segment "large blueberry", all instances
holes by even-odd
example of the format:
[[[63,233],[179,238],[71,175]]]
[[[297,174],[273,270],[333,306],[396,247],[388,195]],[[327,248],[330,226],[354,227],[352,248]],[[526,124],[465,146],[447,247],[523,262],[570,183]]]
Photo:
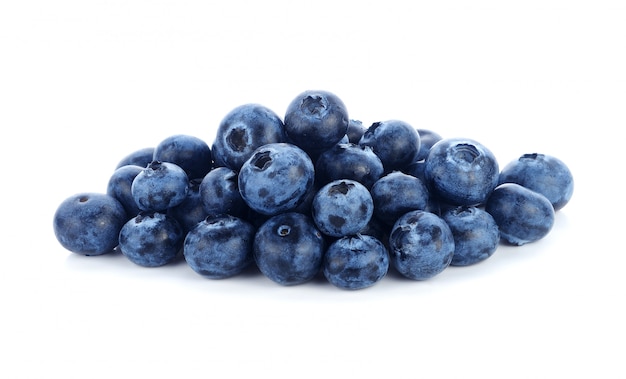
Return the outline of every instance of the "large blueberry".
[[[56,209],[53,219],[53,230],[58,241],[63,247],[72,252],[83,255],[99,255],[111,252],[118,244],[118,235],[127,218],[126,211],[120,202],[112,196],[100,193],[90,193],[86,192],[73,195],[65,199]]]
[[[376,154],[372,151],[370,147],[357,145],[350,143],[342,143],[336,145],[325,151],[319,156],[315,164],[316,182],[320,186],[339,179],[349,179],[357,181],[369,188],[382,176],[384,171],[382,163]]]
[[[207,215],[213,215],[228,214],[239,217],[244,217],[248,211],[248,207],[241,196],[238,186],[238,176],[236,171],[226,167],[216,167],[203,178],[199,188],[202,202]]]
[[[345,105],[339,97],[327,91],[315,90],[309,90],[301,93],[293,99],[287,108],[284,120],[285,131],[289,140],[306,151],[330,148],[341,140],[346,134],[349,122],[348,112]]]
[[[119,234],[119,247],[121,252],[125,256],[132,262],[140,266],[147,267],[155,267],[162,266],[171,262],[176,258],[180,250],[185,235],[183,229],[176,220],[172,217],[162,213],[151,211],[143,211],[136,216],[125,223]]]
[[[339,237],[356,234],[368,224],[373,214],[373,203],[371,195],[367,188],[358,182],[345,179],[347,180],[338,180],[328,183],[319,190],[313,199],[312,208],[312,216],[315,223],[320,230],[325,234],[332,237]]]
[[[217,217],[208,217],[188,233],[184,241],[183,253],[187,263],[196,273],[211,279],[221,279],[231,277],[240,273],[253,262],[253,244],[255,229],[251,224],[244,220],[230,215],[224,215]]]
[[[390,172],[394,170],[399,170],[416,161],[420,148],[420,138],[417,130],[407,123],[399,120],[389,120],[373,123],[363,135],[358,144],[371,147],[373,151],[380,159],[386,171]]]
[[[365,235],[352,235],[343,237],[333,242],[328,248],[324,256],[323,267],[323,273],[327,280],[333,285],[339,288],[349,290],[356,290],[370,287],[380,281],[387,274],[389,266],[389,257],[387,249],[382,242],[373,236]]]
[[[187,194],[183,202],[178,205],[167,209],[167,214],[175,218],[182,227],[185,234],[190,230],[195,227],[197,223],[204,220],[208,215],[204,208],[204,205],[200,193],[200,187],[201,179],[193,179],[189,182]]]
[[[449,138],[441,140],[433,145],[425,161],[424,174],[427,184],[433,195],[452,205],[482,205],[498,183],[499,169],[498,163],[493,153],[483,145],[476,141],[464,138]]]
[[[249,207],[258,212],[267,215],[272,215],[293,210],[303,202],[314,182],[314,166],[308,155],[301,149],[294,145],[286,143],[275,143],[260,146],[248,160],[244,163],[238,176],[238,188],[243,199]]]
[[[552,228],[555,220],[555,211],[549,200],[544,196],[527,188],[515,183],[505,183],[496,187],[485,205],[485,210],[491,214],[499,228],[502,239],[514,245],[522,245],[539,240],[547,235]]]
[[[510,182],[519,184],[543,195],[551,202],[555,210],[561,209],[568,203],[572,196],[574,187],[574,180],[571,172],[565,163],[559,159],[550,155],[533,153],[534,154],[524,154],[518,159],[509,163],[500,171],[499,184]]]
[[[217,165],[222,165],[238,172],[244,162],[251,156],[256,149],[265,144],[285,142],[284,124],[279,116],[270,109],[260,104],[249,103],[238,106],[229,112],[220,122],[213,145],[213,155]]]
[[[137,205],[131,191],[132,183],[137,175],[145,168],[135,165],[123,165],[115,170],[109,179],[106,193],[116,198],[123,206],[127,215],[127,219],[134,217],[141,211]]]
[[[189,179],[184,170],[174,163],[153,161],[136,176],[131,185],[131,193],[139,209],[144,210],[164,211],[183,202],[187,195]]]
[[[466,266],[480,262],[490,257],[497,249],[500,239],[499,229],[493,217],[487,212],[480,208],[469,206],[460,206],[448,209],[442,214],[442,218],[446,221],[452,232],[455,244],[455,251],[451,263],[452,266]]]
[[[325,248],[324,238],[309,216],[300,213],[288,212],[271,217],[257,230],[254,241],[254,256],[257,266],[264,275],[276,283],[283,285],[294,285],[301,284],[310,280],[319,272]]]
[[[181,134],[170,136],[161,141],[155,148],[153,158],[154,161],[167,162],[173,163],[182,168],[190,179],[202,178],[212,169],[212,153],[210,148],[206,142],[198,137]]]
[[[374,205],[374,215],[381,220],[388,224],[393,225],[398,218],[408,212],[414,210],[423,210],[427,209],[429,201],[429,196],[427,188],[421,180],[413,176],[397,171],[395,171],[384,176],[377,181],[370,190]]]
[[[407,213],[399,218],[394,225],[389,238],[390,254],[390,261],[393,267],[401,274],[409,279],[424,280],[431,278],[440,273],[451,264],[455,249],[453,234],[446,222],[438,216],[430,212],[415,210]]]

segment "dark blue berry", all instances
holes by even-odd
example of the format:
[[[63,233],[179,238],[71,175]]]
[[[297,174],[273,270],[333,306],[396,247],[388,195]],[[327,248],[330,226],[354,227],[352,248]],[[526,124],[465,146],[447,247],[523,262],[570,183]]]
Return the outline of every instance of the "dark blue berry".
[[[153,161],[135,177],[131,186],[131,192],[139,209],[143,210],[164,211],[183,202],[187,195],[189,179],[184,170],[175,164],[166,162]]]
[[[270,143],[278,143],[286,141],[283,122],[278,115],[268,108],[259,104],[250,103],[239,106],[230,111],[220,122],[213,145],[213,155],[217,165],[228,167],[235,171],[239,171],[244,162],[250,157],[257,148]]]
[[[555,157],[549,155],[533,153],[534,154],[524,154],[518,159],[509,163],[500,171],[499,184],[510,182],[519,184],[543,195],[551,202],[555,210],[563,208],[570,200],[573,194],[574,184],[573,176],[571,172],[564,162]]]
[[[230,215],[225,215],[217,217],[208,217],[188,233],[184,241],[183,255],[188,265],[198,274],[211,279],[223,279],[237,275],[253,263],[253,244],[255,229],[251,224],[244,220]]]
[[[157,267],[165,265],[175,260],[181,248],[184,237],[184,231],[176,220],[172,217],[162,213],[151,211],[141,212],[135,217],[124,224],[119,234],[119,247],[121,252],[125,256],[132,262],[140,266],[147,267]]]
[[[168,137],[163,140],[156,146],[153,156],[154,161],[166,162],[173,163],[182,168],[190,179],[203,178],[211,169],[213,164],[212,159],[212,153],[207,143],[201,139],[193,136],[180,134]]]
[[[497,249],[500,239],[499,229],[495,221],[491,215],[481,208],[464,206],[458,206],[447,210],[442,214],[442,218],[446,221],[452,232],[455,244],[455,251],[451,263],[452,266],[466,266],[480,262],[490,257]]]
[[[99,255],[111,252],[118,244],[118,235],[127,218],[126,212],[120,202],[110,195],[99,193],[79,193],[65,199],[56,209],[53,219],[53,228],[56,238],[63,247],[72,252],[83,255]]]
[[[139,166],[143,168],[153,161],[155,147],[146,147],[132,152],[120,160],[117,165],[116,169],[126,165],[134,165]]]
[[[368,224],[373,214],[373,202],[370,193],[365,186],[355,181],[354,180],[337,180],[329,183],[324,186],[318,191],[313,200],[312,207],[312,216],[315,223],[320,230],[325,234],[332,237],[341,237],[358,233],[362,229]]]
[[[479,142],[470,139],[460,138],[448,138],[435,143],[430,150],[425,162],[424,172],[426,183],[432,194],[447,203],[454,205],[482,205],[498,183],[499,169],[498,163],[492,152]]]
[[[370,287],[378,282],[387,274],[389,267],[389,257],[388,252],[383,243],[373,236],[365,235],[354,235],[340,238],[331,244],[328,248],[324,256],[323,267],[323,273],[327,280],[333,285],[339,288],[349,290],[356,290]]]
[[[387,173],[395,170],[400,170],[412,163],[416,161],[420,148],[420,138],[417,130],[407,123],[399,120],[389,120],[373,123],[363,135],[358,144],[371,147],[373,151],[380,159]]]
[[[379,219],[388,224],[393,225],[398,218],[408,212],[414,210],[423,210],[427,209],[429,201],[429,194],[427,188],[421,180],[413,176],[397,171],[395,171],[382,177],[375,183],[371,189],[371,194],[374,205],[374,215]]]
[[[336,144],[345,136],[348,129],[349,119],[347,110],[344,103],[334,94],[326,91],[308,90],[296,96],[288,106],[284,120],[285,131],[290,141],[306,151],[317,150],[329,148]]]
[[[306,153],[295,145],[284,143],[274,143],[261,146],[254,153],[243,165],[238,176],[238,186],[241,196],[248,206],[257,212],[267,215],[273,215],[293,210],[303,202],[314,182],[314,167],[312,161]]]
[[[515,183],[504,183],[495,188],[485,206],[485,210],[491,214],[499,228],[502,239],[513,245],[522,245],[539,240],[547,235],[552,228],[555,220],[555,211],[549,200],[544,196],[527,188]]]
[[[254,241],[254,256],[257,266],[264,275],[276,283],[283,285],[298,285],[313,279],[320,269],[325,245],[324,238],[309,216],[300,213],[290,212],[274,216],[269,219],[257,230]]]
[[[349,179],[357,181],[369,188],[383,175],[384,171],[382,163],[376,154],[368,146],[361,146],[350,143],[342,143],[334,146],[322,153],[318,158],[315,165],[316,183],[321,186],[338,179]]]
[[[132,184],[135,178],[145,168],[135,165],[123,165],[114,171],[109,179],[106,193],[115,198],[121,203],[125,210],[127,215],[127,219],[134,217],[141,211],[137,205],[131,191]]]
[[[238,217],[245,217],[248,211],[248,207],[241,196],[238,186],[238,174],[233,170],[226,167],[216,167],[203,178],[199,188],[201,199],[206,215],[214,215],[229,214]]]
[[[392,228],[389,239],[390,252],[390,261],[393,267],[402,275],[412,280],[426,280],[437,275],[450,265],[455,249],[453,234],[446,222],[438,216],[432,213],[420,210],[416,210],[407,213],[399,218]]]

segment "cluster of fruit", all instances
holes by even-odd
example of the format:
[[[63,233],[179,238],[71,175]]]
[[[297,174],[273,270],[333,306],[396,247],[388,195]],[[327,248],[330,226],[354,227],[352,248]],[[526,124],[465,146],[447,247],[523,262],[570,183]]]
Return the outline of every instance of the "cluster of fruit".
[[[271,280],[284,286],[305,283],[321,272],[333,286],[345,289],[369,288],[383,278],[391,267],[409,279],[426,280],[438,274],[450,265],[463,266],[475,264],[489,258],[501,243],[521,245],[544,238],[554,225],[555,213],[571,199],[574,182],[569,168],[557,158],[543,154],[526,154],[501,169],[492,152],[474,139],[444,138],[432,131],[415,128],[400,119],[377,122],[368,127],[348,117],[345,105],[335,94],[325,91],[306,91],[293,98],[283,119],[262,104],[246,104],[235,108],[222,119],[212,145],[194,136],[175,134],[153,147],[137,150],[121,160],[109,180],[106,193],[78,193],[61,202],[54,216],[54,232],[61,245],[76,254],[99,255],[118,250],[133,263],[151,268],[168,264],[181,255],[195,273],[214,279],[230,278],[254,263]]]

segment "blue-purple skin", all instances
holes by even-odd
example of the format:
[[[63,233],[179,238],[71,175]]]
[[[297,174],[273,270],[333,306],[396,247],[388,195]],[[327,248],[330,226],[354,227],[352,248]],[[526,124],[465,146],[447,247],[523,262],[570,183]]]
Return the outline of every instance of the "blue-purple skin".
[[[416,158],[416,162],[425,160],[429,152],[433,145],[443,139],[441,135],[431,130],[425,129],[416,129],[420,137],[420,148],[418,154]]]
[[[368,128],[363,125],[362,121],[358,120],[350,119],[348,124],[348,128],[346,134],[348,138],[348,143],[358,144],[361,138],[367,129]]]
[[[519,246],[539,240],[547,236],[554,224],[555,218],[555,211],[549,200],[544,196],[527,188],[515,183],[505,183],[496,187],[485,205],[485,209],[494,219],[500,231],[501,238],[512,245]]]
[[[485,260],[493,255],[497,249],[500,241],[500,235],[498,227],[492,216],[484,210],[477,207],[459,206],[446,210],[441,216],[451,229],[454,238],[455,246],[455,251],[450,265],[455,266],[466,266],[475,264]]]
[[[183,229],[185,234],[208,216],[208,214],[205,210],[200,193],[200,179],[193,179],[189,181],[187,194],[185,200],[178,205],[167,209],[166,213],[177,220]]]
[[[533,153],[523,155],[517,160],[511,162],[502,169],[499,176],[499,184],[510,182],[519,184],[543,195],[551,202],[556,212],[561,209],[570,201],[573,194],[574,186],[574,181],[572,173],[565,163],[556,157],[544,154]]]
[[[406,122],[398,120],[389,120],[373,123],[366,131],[359,142],[360,145],[371,147],[373,151],[380,159],[386,172],[390,172],[394,170],[400,170],[412,163],[416,161],[420,148],[420,138],[416,129]]]
[[[316,182],[320,186],[339,179],[349,179],[357,181],[369,189],[382,176],[384,172],[383,164],[370,147],[357,145],[352,143],[342,143],[336,145],[325,151],[319,156],[315,164]]]
[[[255,229],[252,225],[243,219],[228,215],[210,217],[199,223],[185,237],[183,250],[184,258],[193,271],[202,276],[212,279],[225,279],[239,274],[253,263],[253,245]]]
[[[370,190],[374,205],[374,215],[379,219],[389,225],[393,225],[398,218],[408,212],[414,210],[423,210],[427,209],[429,202],[429,195],[428,190],[424,183],[419,179],[413,176],[398,171],[394,171],[380,178],[373,186]]]
[[[317,150],[329,148],[338,143],[346,134],[349,122],[349,116],[345,105],[341,99],[331,92],[319,90],[309,90],[301,93],[294,98],[287,107],[284,119],[284,123],[286,134],[289,140],[307,152]]]
[[[102,193],[83,192],[75,194],[67,198],[57,207],[53,219],[53,228],[55,236],[60,244],[66,249],[77,254],[89,256],[96,256],[112,252],[118,244],[118,235],[127,218],[125,209],[120,202],[112,196]]]
[[[337,180],[329,183],[324,186],[318,191],[313,200],[312,207],[312,216],[315,223],[323,234],[333,237],[341,237],[358,233],[362,229],[368,224],[373,214],[374,207],[372,198],[368,189],[358,182],[346,179],[347,180]]]
[[[454,255],[455,247],[453,234],[446,222],[438,216],[432,213],[420,210],[415,210],[407,213],[399,218],[392,228],[389,239],[390,264],[404,277],[415,280],[427,280],[439,274],[449,266]]]
[[[298,285],[309,281],[317,275],[321,268],[322,260],[325,249],[325,242],[321,233],[317,228],[310,217],[304,214],[295,212],[289,212],[270,217],[255,233],[253,255],[257,266],[264,275],[274,282],[285,286]]]
[[[213,164],[211,149],[205,141],[197,137],[183,134],[179,134],[170,136],[161,141],[155,148],[153,156],[153,161],[167,162],[173,163],[182,168],[190,179],[203,178],[211,169]]]
[[[249,159],[256,149],[266,144],[286,142],[286,139],[283,122],[275,112],[260,104],[251,103],[238,106],[229,112],[220,122],[212,148],[213,156],[217,165],[226,167],[238,172],[244,162]]]
[[[117,165],[116,169],[126,165],[135,165],[144,168],[153,161],[153,157],[155,148],[153,147],[146,147],[132,152],[120,160]]]
[[[465,138],[449,138],[441,140],[433,145],[425,161],[424,175],[429,189],[432,196],[436,196],[444,202],[453,205],[461,205],[474,206],[483,204],[498,183],[499,171],[498,163],[493,153],[477,141]]]
[[[245,217],[248,211],[248,207],[241,196],[238,186],[238,176],[236,171],[226,167],[216,167],[203,178],[199,188],[201,200],[206,214],[211,215],[229,214],[238,217]]]
[[[139,209],[146,211],[157,211],[162,212],[181,203],[185,200],[188,189],[189,179],[185,171],[174,163],[153,161],[136,176],[131,186],[131,193]]]
[[[176,259],[181,248],[185,235],[182,228],[176,219],[163,213],[151,211],[142,211],[135,217],[127,222],[122,228],[119,234],[119,248],[122,254],[132,262],[137,265],[144,267],[159,267],[172,262]]]
[[[132,183],[135,178],[144,168],[136,165],[123,165],[115,170],[109,179],[106,193],[115,198],[121,203],[125,210],[127,215],[127,220],[136,216],[141,211],[137,205],[132,195],[131,189]]]
[[[243,165],[238,175],[238,186],[241,196],[247,205],[255,211],[267,215],[273,215],[294,210],[299,205],[303,202],[314,182],[314,166],[308,155],[301,149],[294,145],[286,143],[274,143],[261,146],[254,153]]]
[[[389,268],[389,257],[388,252],[384,244],[375,237],[367,235],[352,235],[340,238],[333,242],[328,248],[324,256],[323,267],[323,273],[327,280],[334,286],[341,289],[350,290],[357,290],[371,287],[385,277]]]

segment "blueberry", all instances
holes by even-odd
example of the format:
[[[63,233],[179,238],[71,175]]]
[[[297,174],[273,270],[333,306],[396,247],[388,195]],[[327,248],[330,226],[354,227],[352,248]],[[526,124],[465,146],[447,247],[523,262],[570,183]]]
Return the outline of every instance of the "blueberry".
[[[426,280],[437,275],[450,265],[455,249],[454,238],[451,230],[445,221],[435,214],[420,210],[415,210],[407,213],[399,218],[392,228],[389,240],[391,265],[402,275],[412,280]]]
[[[328,248],[324,256],[323,267],[323,273],[327,280],[333,285],[339,288],[349,290],[356,290],[370,287],[380,281],[387,274],[389,266],[389,257],[388,252],[383,243],[373,236],[365,235],[354,235],[340,238],[331,244]]]
[[[373,151],[380,159],[387,173],[395,170],[400,170],[406,166],[416,161],[420,148],[420,138],[417,130],[407,123],[399,120],[389,120],[373,123],[363,135],[358,144],[371,147]]]
[[[573,195],[574,180],[571,172],[564,162],[555,157],[549,155],[533,153],[534,154],[524,154],[517,160],[513,161],[508,164],[501,170],[499,178],[499,184],[509,182],[519,184],[543,195],[551,202],[555,210],[563,208],[569,201]]]
[[[348,143],[358,144],[361,138],[367,129],[360,120],[356,120],[350,119],[348,125],[346,134],[348,138]]]
[[[310,280],[319,272],[325,248],[324,238],[309,216],[300,213],[288,212],[271,217],[257,230],[254,241],[254,256],[257,266],[264,275],[276,283],[287,286],[301,284]]]
[[[120,202],[108,194],[84,192],[73,195],[64,200],[56,209],[53,219],[53,228],[56,238],[64,248],[74,253],[91,256],[112,252],[118,244],[118,235],[127,218],[125,209]]]
[[[345,105],[339,97],[327,91],[308,90],[302,93],[294,98],[287,108],[284,120],[285,131],[290,141],[306,151],[316,150],[329,148],[338,143],[346,134],[348,129],[349,119]]]
[[[238,184],[238,176],[236,171],[226,167],[216,167],[205,176],[202,180],[199,187],[201,200],[206,214],[211,215],[229,214],[238,217],[243,217],[248,213],[248,208],[239,191]]]
[[[419,152],[416,158],[416,161],[421,161],[425,159],[433,145],[443,139],[441,135],[431,130],[425,129],[416,129],[420,137],[420,147]]]
[[[357,181],[369,188],[382,176],[384,171],[382,163],[376,154],[368,146],[361,146],[350,143],[342,143],[334,146],[322,153],[317,160],[315,164],[316,182],[319,185],[323,185],[335,180],[342,179],[349,179]]]
[[[157,267],[165,265],[175,260],[182,245],[184,237],[184,232],[180,225],[174,218],[162,213],[151,211],[142,211],[135,217],[126,222],[119,233],[119,246],[121,253],[132,262],[140,266],[147,267]]]
[[[318,191],[313,200],[312,207],[312,216],[315,223],[322,233],[332,237],[341,237],[357,233],[367,225],[373,214],[373,200],[367,188],[354,180],[345,180],[337,180],[329,183],[324,186]]]
[[[245,220],[229,215],[225,215],[217,217],[208,217],[188,233],[184,241],[183,254],[188,265],[198,274],[211,279],[222,279],[237,275],[253,263],[253,243],[255,232],[255,228]]]
[[[116,167],[116,169],[126,165],[134,165],[142,167],[146,167],[149,163],[153,161],[153,157],[155,148],[153,147],[147,147],[132,152],[120,160]]]
[[[432,195],[437,196],[445,202],[454,205],[482,205],[498,183],[499,169],[498,163],[493,153],[483,145],[474,140],[462,138],[447,138],[435,143],[432,147],[425,161],[424,173],[427,185],[431,191]]]
[[[257,212],[267,215],[272,215],[293,210],[304,201],[314,181],[314,167],[312,161],[306,153],[295,145],[284,143],[275,143],[260,146],[248,160],[244,163],[238,176],[238,185],[241,196],[248,206]]]
[[[189,180],[184,170],[175,164],[166,162],[153,161],[135,177],[131,186],[131,192],[139,209],[144,210],[164,211],[171,207],[178,205],[186,198]]]
[[[121,203],[125,210],[127,215],[127,219],[134,217],[140,212],[140,210],[135,201],[131,191],[132,182],[139,173],[143,171],[144,168],[136,165],[123,165],[115,170],[109,179],[106,193],[114,197]]]
[[[197,223],[204,220],[208,215],[204,208],[200,192],[201,179],[193,179],[189,181],[187,194],[184,200],[179,204],[173,207],[167,209],[167,214],[177,220],[181,226],[185,234],[190,230],[195,227]]]
[[[395,171],[382,177],[375,183],[371,189],[371,194],[374,205],[374,215],[379,219],[388,224],[393,225],[398,218],[408,212],[414,210],[423,210],[427,209],[429,200],[428,190],[421,180],[413,176],[397,171]]]
[[[496,187],[485,205],[485,210],[491,214],[499,228],[502,239],[513,245],[522,245],[539,240],[547,235],[552,228],[555,220],[555,211],[549,200],[544,196],[527,188],[515,183],[505,183]]]
[[[498,226],[492,216],[487,212],[480,208],[469,206],[459,206],[446,210],[441,216],[451,229],[454,238],[455,248],[454,255],[450,264],[453,266],[465,266],[474,264],[482,261],[493,255],[499,245],[500,237]]]
[[[203,178],[212,168],[212,153],[210,148],[206,142],[199,138],[188,135],[180,134],[167,137],[158,144],[154,150],[153,159],[155,161],[174,163],[185,171],[189,179]]]
[[[283,122],[278,115],[268,108],[259,104],[250,103],[239,106],[230,111],[222,120],[219,125],[213,147],[213,156],[218,165],[227,167],[235,171],[239,171],[244,162],[252,155],[255,150],[265,144],[286,142]]]

